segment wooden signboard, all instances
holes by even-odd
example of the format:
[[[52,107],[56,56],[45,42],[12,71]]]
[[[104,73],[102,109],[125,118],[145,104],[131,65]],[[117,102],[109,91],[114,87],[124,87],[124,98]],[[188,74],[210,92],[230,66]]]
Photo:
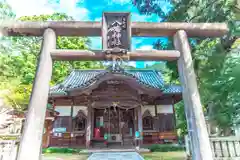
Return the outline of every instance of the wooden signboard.
[[[65,133],[66,132],[66,128],[53,128],[53,132],[56,133]]]
[[[71,133],[69,132],[67,132],[63,134],[63,137],[67,139],[71,138]]]
[[[157,132],[144,132],[143,135],[146,136],[150,136],[148,135],[154,136],[158,136],[160,134]]]
[[[130,13],[128,12],[123,12],[119,13],[115,12],[105,12],[103,13],[102,28],[102,40],[103,50],[110,50],[115,48],[127,50],[131,51],[131,38]]]

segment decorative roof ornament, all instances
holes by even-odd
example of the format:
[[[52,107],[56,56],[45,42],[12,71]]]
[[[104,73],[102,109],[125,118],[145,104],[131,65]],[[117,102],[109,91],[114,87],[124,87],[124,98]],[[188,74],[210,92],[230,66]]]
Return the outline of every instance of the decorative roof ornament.
[[[120,57],[113,56],[112,66],[112,70],[114,71],[118,70],[116,71],[120,71],[122,68],[121,67],[123,64],[123,59]]]

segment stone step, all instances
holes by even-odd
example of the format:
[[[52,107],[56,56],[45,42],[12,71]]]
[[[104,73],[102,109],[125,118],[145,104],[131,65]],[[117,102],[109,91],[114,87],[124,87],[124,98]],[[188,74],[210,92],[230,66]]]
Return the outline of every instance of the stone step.
[[[123,141],[133,141],[133,139],[123,139]]]
[[[112,159],[117,160],[123,160],[121,159],[128,160],[144,160],[144,158],[136,152],[114,152],[116,153],[112,152],[105,152],[101,153],[94,153],[87,159],[90,160],[108,160]]]

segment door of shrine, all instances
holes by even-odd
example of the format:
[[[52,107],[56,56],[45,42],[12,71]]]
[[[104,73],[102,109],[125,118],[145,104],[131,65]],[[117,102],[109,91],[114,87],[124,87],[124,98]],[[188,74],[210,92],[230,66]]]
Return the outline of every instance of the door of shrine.
[[[113,143],[120,143],[124,145],[125,140],[133,142],[133,137],[135,129],[134,126],[134,109],[132,109],[126,110],[116,106],[117,107],[110,107],[103,109],[95,109],[94,120],[95,124],[94,125],[94,139],[104,139],[108,141],[106,142]]]

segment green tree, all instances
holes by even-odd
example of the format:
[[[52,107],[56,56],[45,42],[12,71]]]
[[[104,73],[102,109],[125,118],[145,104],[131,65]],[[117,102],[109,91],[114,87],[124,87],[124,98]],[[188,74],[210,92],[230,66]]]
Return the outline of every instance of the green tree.
[[[221,38],[213,39],[206,39],[200,38],[190,39],[192,47],[192,53],[195,71],[196,73],[203,105],[206,110],[211,121],[214,122],[220,127],[225,135],[229,135],[230,133],[231,127],[238,123],[239,107],[237,95],[240,93],[239,87],[235,86],[237,85],[236,81],[239,80],[239,74],[235,69],[239,66],[236,54],[240,52],[239,49],[233,49],[236,40],[239,35],[239,24],[237,22],[239,15],[239,5],[236,0],[194,0],[166,1],[171,5],[169,12],[163,12],[159,1],[132,0],[142,14],[158,14],[162,21],[175,22],[226,22],[229,24],[230,30],[229,34]],[[170,38],[167,44],[160,40],[157,41],[153,46],[157,49],[173,49],[172,40]],[[178,76],[176,64],[168,62],[167,65],[170,70],[172,70],[171,75],[171,80],[178,80]],[[182,114],[183,106],[176,109],[177,115]],[[179,122],[184,122],[183,117],[179,116],[178,117]]]
[[[14,18],[15,16],[15,15],[10,6],[10,5],[7,4],[5,0],[1,1],[0,2],[0,20],[9,20],[10,18]]]
[[[6,97],[7,101],[15,108],[26,109],[30,95],[33,81],[34,79],[37,61],[39,54],[41,45],[42,37],[14,37],[10,39],[11,41],[11,45],[14,49],[10,53],[9,51],[0,53],[0,78],[2,89],[9,89],[10,95]],[[53,74],[51,84],[55,84],[61,81],[68,75],[70,71],[74,69],[97,68],[102,68],[102,64],[94,62],[86,61],[77,62],[55,61],[53,67]],[[57,37],[57,49],[87,49],[90,44],[89,38],[69,37]],[[63,20],[73,20],[73,18],[61,13],[55,13],[51,15],[29,16],[20,17],[19,20],[24,21],[32,21]],[[10,86],[7,88],[3,86]]]
[[[5,1],[5,0],[1,1],[0,2],[0,24],[3,22],[1,21],[8,20],[8,21],[15,18],[15,14],[13,12],[11,8]],[[10,38],[9,37],[5,37],[1,36],[1,33],[0,35],[0,53],[9,52],[7,51],[12,50],[12,48],[8,45],[12,42],[9,41]]]

